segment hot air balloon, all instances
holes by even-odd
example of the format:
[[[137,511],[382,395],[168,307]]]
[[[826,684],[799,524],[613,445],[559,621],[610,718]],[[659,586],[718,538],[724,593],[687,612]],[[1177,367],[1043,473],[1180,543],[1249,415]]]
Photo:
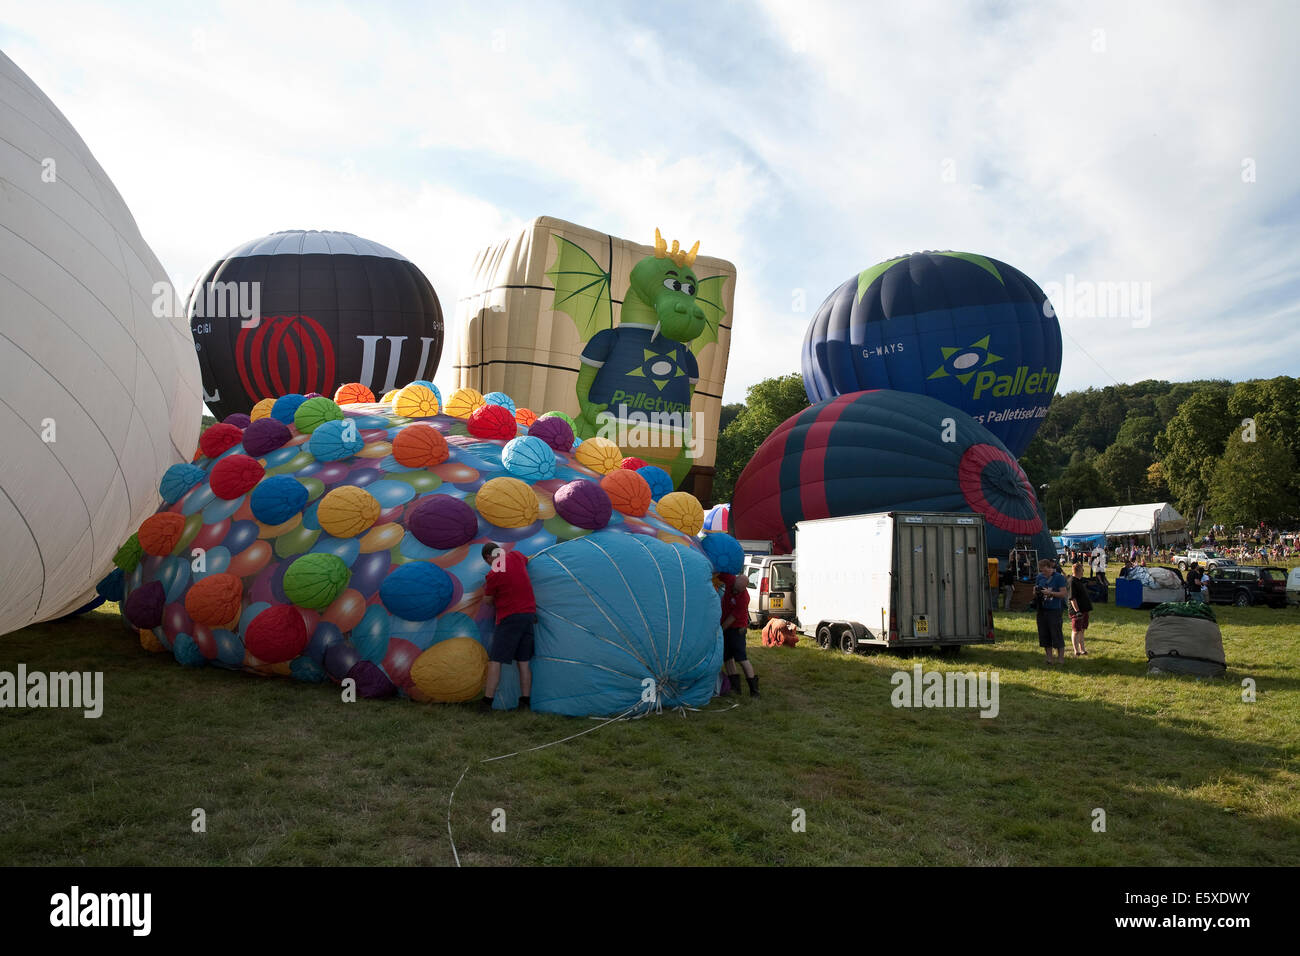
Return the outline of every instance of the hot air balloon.
[[[533,708],[571,714],[619,713],[631,708],[708,702],[721,645],[718,604],[710,583],[713,569],[683,517],[703,512],[694,497],[677,491],[660,512],[645,478],[629,469],[603,473],[585,464],[574,450],[555,450],[513,420],[513,435],[483,438],[468,434],[468,422],[447,412],[411,419],[382,403],[350,403],[312,409],[299,402],[286,423],[264,418],[220,435],[196,461],[162,474],[168,491],[161,511],[142,520],[114,558],[121,571],[111,586],[146,648],[166,650],[187,666],[219,666],[310,681],[354,679],[358,696],[400,696],[443,702],[473,699],[481,690],[495,614],[481,593],[489,567],[480,554],[487,540],[528,555],[548,554],[548,563],[530,565],[536,589],[553,613],[538,628],[555,639],[556,659],[534,674]],[[504,668],[496,707],[512,707],[518,692],[517,671]],[[335,426],[356,440],[319,447],[316,438]],[[267,443],[267,421],[276,421],[286,440]],[[191,552],[203,548],[207,570],[192,572]],[[643,698],[645,676],[655,679],[659,697]]]
[[[488,394],[500,389],[527,409],[563,411],[581,440],[600,435],[616,442],[626,453],[671,474],[673,485],[708,501],[713,477],[721,400],[730,345],[736,269],[729,261],[704,256],[656,234],[654,244],[630,241],[554,218],[538,217],[513,238],[479,252],[467,295],[458,300],[457,322],[462,330],[456,366],[457,384]]]
[[[154,314],[155,284],[167,282],[166,272],[146,243],[123,200],[80,136],[56,107],[13,62],[0,53],[0,219],[0,554],[0,635],[86,606],[121,543],[159,505],[159,481],[171,465],[190,461],[203,415],[199,369],[184,318]]]
[[[202,372],[206,404],[219,419],[233,412],[249,412],[260,399],[294,393],[332,395],[343,382],[363,385],[377,395],[419,379],[429,379],[437,369],[443,344],[442,313],[438,298],[426,277],[412,262],[391,249],[347,232],[281,231],[240,245],[210,267],[193,289],[186,309]]]
[[[741,539],[772,540],[778,553],[792,550],[794,524],[801,520],[889,511],[977,512],[984,515],[989,555],[1003,558],[1020,541],[1027,541],[1042,554],[1055,554],[1046,520],[1024,473],[1002,442],[964,413],[926,396],[890,390],[855,392],[813,405],[788,419],[764,441],[737,480],[731,506],[731,533]]]
[[[723,503],[714,506],[705,513],[703,528],[704,532],[725,532],[729,531],[730,503]]]
[[[843,283],[821,304],[806,332],[801,361],[805,389],[812,403],[864,389],[892,389],[929,395],[965,412],[997,436],[1016,458],[1023,453],[1046,414],[1056,387],[1063,356],[1059,324],[1043,291],[1029,277],[1003,262],[969,252],[923,252],[881,262]]]

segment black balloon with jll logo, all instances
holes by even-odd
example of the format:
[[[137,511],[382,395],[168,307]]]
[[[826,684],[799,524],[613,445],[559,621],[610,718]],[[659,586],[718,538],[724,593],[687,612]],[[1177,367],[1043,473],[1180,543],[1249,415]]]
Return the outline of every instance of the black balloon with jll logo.
[[[379,397],[388,390],[435,376],[443,344],[443,316],[437,295],[425,275],[409,260],[383,245],[343,232],[285,231],[245,243],[216,262],[195,285],[186,309],[200,364],[207,405],[218,419],[235,412],[248,412],[259,400],[291,393],[332,395],[338,384],[360,381]]]

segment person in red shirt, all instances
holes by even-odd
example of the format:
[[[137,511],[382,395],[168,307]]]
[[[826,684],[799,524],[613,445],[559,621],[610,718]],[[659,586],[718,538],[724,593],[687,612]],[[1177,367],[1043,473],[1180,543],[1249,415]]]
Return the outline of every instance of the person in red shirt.
[[[500,545],[490,541],[482,547],[482,557],[491,567],[484,584],[484,599],[495,605],[496,625],[490,649],[488,669],[480,711],[489,713],[493,708],[494,697],[500,680],[501,665],[514,662],[518,665],[520,681],[519,709],[530,708],[531,676],[530,661],[533,655],[536,606],[533,590],[526,566],[529,559],[519,551],[506,552]]]
[[[748,620],[748,577],[742,573],[734,576],[723,575],[724,590],[721,595],[721,625],[723,630],[724,668],[729,677],[734,693],[740,695],[737,667],[738,662],[745,674],[751,697],[759,697],[758,679],[751,664],[748,660],[745,637]]]

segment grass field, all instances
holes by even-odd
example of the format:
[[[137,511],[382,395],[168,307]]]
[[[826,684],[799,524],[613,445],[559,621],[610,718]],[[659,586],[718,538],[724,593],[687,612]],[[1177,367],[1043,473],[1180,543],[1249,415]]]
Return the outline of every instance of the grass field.
[[[448,793],[470,765],[455,794],[451,825],[462,864],[910,864],[1297,865],[1300,856],[1300,611],[1217,608],[1230,664],[1227,680],[1145,677],[1143,643],[1147,614],[1106,605],[1096,611],[1087,657],[1050,669],[1041,662],[1030,615],[998,614],[998,643],[949,658],[850,657],[802,643],[794,649],[750,646],[764,696],[714,703],[704,711],[612,723],[530,714],[477,715],[468,707],[421,706],[407,701],[342,703],[335,688],[214,670],[193,671],[142,650],[107,611],[0,637],[0,670],[103,670],[106,702],[97,721],[68,710],[0,710],[0,862],[7,864],[454,864],[447,828]],[[1000,713],[986,720],[973,709],[894,709],[890,676],[917,663],[930,668],[999,672]],[[503,760],[479,762],[588,730],[583,737]],[[1256,681],[1257,702],[1243,703],[1241,681]],[[191,832],[194,808],[206,813],[206,833]],[[1095,808],[1105,811],[1106,832],[1093,830]],[[795,809],[805,812],[806,832],[792,830]]]

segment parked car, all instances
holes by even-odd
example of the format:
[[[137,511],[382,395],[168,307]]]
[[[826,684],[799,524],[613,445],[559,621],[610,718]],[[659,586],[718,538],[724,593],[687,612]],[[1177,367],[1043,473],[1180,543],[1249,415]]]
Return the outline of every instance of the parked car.
[[[1278,567],[1237,567],[1216,567],[1209,571],[1209,598],[1211,603],[1229,603],[1243,607],[1255,604],[1266,604],[1272,607],[1284,607],[1286,603],[1287,569]]]
[[[1217,567],[1236,567],[1236,561],[1214,550],[1190,550],[1183,554],[1175,555],[1172,560],[1181,572],[1186,572],[1188,566],[1192,563],[1197,563],[1203,569],[1211,570]]]
[[[749,626],[762,627],[772,617],[788,620],[796,620],[795,592],[794,555],[746,555],[744,571],[749,579]]]
[[[1286,584],[1287,605],[1300,605],[1300,567],[1295,567],[1291,569]]]

